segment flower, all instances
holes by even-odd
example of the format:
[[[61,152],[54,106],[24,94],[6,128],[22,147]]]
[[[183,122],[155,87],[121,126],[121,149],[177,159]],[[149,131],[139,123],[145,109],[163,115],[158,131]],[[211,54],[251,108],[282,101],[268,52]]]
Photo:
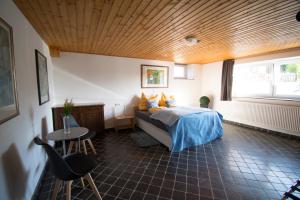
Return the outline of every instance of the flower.
[[[69,116],[71,113],[74,105],[71,98],[70,102],[67,98],[64,103],[64,108],[63,112],[65,116]]]

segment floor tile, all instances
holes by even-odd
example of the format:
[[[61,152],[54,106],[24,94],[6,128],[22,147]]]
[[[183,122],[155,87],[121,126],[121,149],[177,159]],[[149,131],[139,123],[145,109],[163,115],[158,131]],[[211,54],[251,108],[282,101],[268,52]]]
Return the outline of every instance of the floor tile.
[[[300,176],[300,142],[278,136],[225,123],[223,137],[210,143],[190,148],[178,153],[171,154],[164,145],[157,145],[146,148],[140,148],[130,139],[130,130],[117,133],[108,131],[97,136],[93,141],[97,151],[98,166],[91,174],[100,193],[104,200],[141,199],[147,200],[162,199],[184,200],[189,199],[226,199],[230,200],[241,199],[280,199],[281,194],[289,188]],[[40,189],[35,199],[45,200],[50,199],[55,179],[48,170],[42,179]],[[80,181],[76,180],[72,187],[72,199],[77,200],[96,199],[90,187],[82,187]],[[65,199],[64,191],[60,191],[57,199]]]

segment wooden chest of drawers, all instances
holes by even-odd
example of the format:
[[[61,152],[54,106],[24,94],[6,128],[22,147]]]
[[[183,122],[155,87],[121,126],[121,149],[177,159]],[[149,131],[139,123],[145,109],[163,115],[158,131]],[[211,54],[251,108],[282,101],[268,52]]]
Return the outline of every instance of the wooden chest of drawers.
[[[75,105],[72,111],[72,114],[80,126],[85,127],[92,131],[96,131],[98,133],[104,131],[104,104],[93,104],[91,105]],[[54,130],[61,129],[63,128],[62,115],[63,117],[63,106],[52,107],[53,122],[53,126]]]

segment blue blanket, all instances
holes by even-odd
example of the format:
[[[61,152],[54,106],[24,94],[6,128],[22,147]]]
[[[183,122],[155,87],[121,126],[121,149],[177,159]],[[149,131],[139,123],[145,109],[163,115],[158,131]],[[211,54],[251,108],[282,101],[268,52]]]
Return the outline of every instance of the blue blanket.
[[[169,128],[169,133],[172,139],[172,147],[171,152],[177,152],[181,151],[186,148],[210,142],[222,136],[223,134],[222,119],[222,115],[215,111],[208,109],[197,109],[193,111],[191,110],[184,112],[176,112],[177,120],[173,122],[174,117],[174,113],[164,112],[165,118],[168,118],[166,113],[169,113],[173,117],[169,116],[172,120],[169,121],[170,122],[172,121],[172,125]],[[170,125],[165,123],[165,122],[169,120],[159,120],[167,125]],[[157,119],[160,118],[156,116],[156,120]]]

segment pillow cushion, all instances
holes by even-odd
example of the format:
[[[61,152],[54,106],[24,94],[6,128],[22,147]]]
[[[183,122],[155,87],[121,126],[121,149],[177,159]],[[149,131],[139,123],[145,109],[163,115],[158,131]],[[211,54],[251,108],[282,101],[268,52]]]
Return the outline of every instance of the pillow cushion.
[[[158,95],[151,95],[148,99],[148,100],[153,101],[155,100],[158,101]]]
[[[152,108],[156,108],[159,107],[158,104],[159,103],[155,100],[147,100],[147,107],[148,109]]]
[[[148,110],[148,106],[147,102],[148,100],[152,101],[156,100],[157,102],[158,95],[153,95],[148,98],[146,96],[143,92],[142,94],[138,105],[139,110],[143,111],[147,111]]]
[[[176,107],[176,103],[175,99],[171,99],[173,100],[167,100],[166,103],[167,107]]]
[[[166,107],[175,107],[175,101],[175,100],[174,96],[170,96],[169,98],[163,93],[162,92],[161,98],[159,102],[159,106]],[[173,106],[168,106],[167,101],[174,101],[174,102],[171,102],[171,105]]]
[[[148,109],[147,106],[147,99],[144,93],[142,93],[141,98],[138,105],[139,110],[144,111],[146,111]]]
[[[159,101],[159,106],[166,107],[166,102],[167,98],[163,92]]]

